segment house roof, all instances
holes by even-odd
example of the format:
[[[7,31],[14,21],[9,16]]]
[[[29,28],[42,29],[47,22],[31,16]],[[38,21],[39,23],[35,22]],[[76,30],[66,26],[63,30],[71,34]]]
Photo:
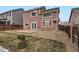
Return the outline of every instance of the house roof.
[[[15,9],[4,12],[0,13],[1,14],[7,13],[8,12],[12,12],[10,11],[14,12],[13,11],[23,10],[24,12],[24,9],[22,8],[17,8],[19,9]]]
[[[75,8],[72,8],[72,10],[76,10],[79,11],[79,7]]]
[[[35,11],[34,10],[44,9],[45,11],[45,7],[44,6],[40,6],[42,7],[34,8],[23,12]]]
[[[60,12],[60,11],[59,7],[54,8],[48,9],[40,13],[41,14],[47,13],[56,12]]]
[[[69,20],[69,24],[70,23],[71,17],[73,12],[79,11],[79,7],[75,8],[72,8]]]
[[[39,14],[50,12],[60,12],[60,11],[59,7],[48,9],[47,9],[43,6],[40,7],[31,9],[32,10],[24,11],[27,12],[36,10],[43,9],[45,10],[43,11]]]

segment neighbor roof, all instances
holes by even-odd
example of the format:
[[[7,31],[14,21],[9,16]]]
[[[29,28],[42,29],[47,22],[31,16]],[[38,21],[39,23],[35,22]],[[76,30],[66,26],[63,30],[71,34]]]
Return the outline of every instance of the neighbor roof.
[[[8,13],[6,12],[14,11],[23,10],[24,12],[24,9],[22,8],[18,8],[20,9],[15,9],[4,12],[0,13],[1,14]]]
[[[79,7],[75,8],[72,8],[70,16],[69,21],[70,22],[72,14],[72,12],[79,11]]]
[[[79,7],[75,8],[72,8],[72,10],[76,10],[79,11]]]

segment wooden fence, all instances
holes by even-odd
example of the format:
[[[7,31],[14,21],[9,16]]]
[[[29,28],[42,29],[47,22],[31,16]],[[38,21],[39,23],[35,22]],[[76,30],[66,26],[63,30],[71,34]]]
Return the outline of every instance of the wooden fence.
[[[0,25],[0,30],[4,31],[5,30],[18,30],[23,29],[23,26],[21,25]]]
[[[68,33],[68,34],[70,38],[70,26],[59,25],[59,30],[63,31],[67,33]]]
[[[59,25],[59,30],[65,31],[67,34],[68,32],[68,34],[71,39],[73,44],[76,51],[79,51],[79,27],[73,26],[68,25],[68,26],[63,25]]]
[[[74,33],[75,33],[77,37],[77,39],[73,40],[77,42],[78,48],[78,52],[79,50],[79,25],[75,25],[75,28]]]

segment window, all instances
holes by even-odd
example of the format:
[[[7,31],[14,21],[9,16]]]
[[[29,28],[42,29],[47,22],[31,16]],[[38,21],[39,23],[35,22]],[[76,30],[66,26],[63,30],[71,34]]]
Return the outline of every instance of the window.
[[[43,17],[51,16],[51,13],[45,13],[44,15],[43,13]]]
[[[30,25],[26,23],[25,25],[27,26]]]
[[[5,25],[6,23],[6,21],[0,21],[0,25],[1,24]]]
[[[10,21],[8,21],[7,23],[9,26],[10,22]]]
[[[57,21],[53,21],[53,23],[57,23]]]
[[[2,18],[4,18],[5,14],[2,14]]]
[[[32,16],[36,16],[36,12],[34,12],[33,11]]]
[[[6,15],[7,16],[11,16],[11,12],[7,12]]]
[[[51,20],[44,20],[43,22],[43,26],[51,26]]]

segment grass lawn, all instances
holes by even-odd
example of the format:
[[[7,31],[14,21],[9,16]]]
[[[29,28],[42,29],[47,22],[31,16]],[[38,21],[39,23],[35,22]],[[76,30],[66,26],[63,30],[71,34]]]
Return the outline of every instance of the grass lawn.
[[[21,41],[18,39],[17,38],[19,34],[10,33],[0,32],[0,45],[10,50],[11,51],[15,52],[19,51],[20,52],[24,51],[29,52],[62,52],[66,51],[65,44],[62,43],[55,40],[52,40],[44,38],[40,38],[31,36],[26,34],[25,37],[26,35],[26,42],[25,43],[27,44],[25,48],[21,49],[18,48],[18,43]]]

